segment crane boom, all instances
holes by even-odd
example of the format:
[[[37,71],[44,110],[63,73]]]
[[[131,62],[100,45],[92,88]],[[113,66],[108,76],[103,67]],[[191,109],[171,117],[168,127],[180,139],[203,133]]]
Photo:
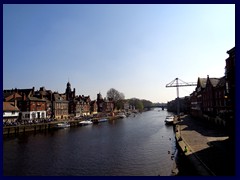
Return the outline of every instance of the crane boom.
[[[177,115],[179,115],[180,106],[179,101],[179,87],[188,86],[196,86],[197,84],[198,83],[190,82],[188,83],[183,81],[178,78],[176,78],[165,86],[168,88],[169,87],[176,87],[177,89]]]

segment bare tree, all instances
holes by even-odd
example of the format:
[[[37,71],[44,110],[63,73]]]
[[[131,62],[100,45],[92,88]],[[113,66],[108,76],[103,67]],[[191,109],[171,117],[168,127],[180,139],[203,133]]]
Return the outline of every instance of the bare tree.
[[[114,101],[118,101],[124,99],[125,97],[123,93],[121,93],[115,89],[113,88],[112,88],[108,90],[107,93],[107,97],[108,99],[112,99]]]

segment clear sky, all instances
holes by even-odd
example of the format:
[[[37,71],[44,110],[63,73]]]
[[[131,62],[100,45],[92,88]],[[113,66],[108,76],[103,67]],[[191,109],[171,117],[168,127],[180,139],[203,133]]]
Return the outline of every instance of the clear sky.
[[[126,98],[134,98],[145,99],[155,102],[166,102],[176,98],[176,88],[166,88],[165,86],[177,77],[186,82],[196,82],[198,77],[224,77],[225,60],[228,56],[227,51],[235,46],[235,5],[166,5],[156,4],[148,5],[144,4],[126,5],[65,5],[9,5],[3,5],[3,89],[22,88],[33,88],[38,89],[43,86],[47,89],[61,93],[65,92],[67,82],[70,81],[72,89],[76,88],[76,95],[89,95],[93,101],[100,91],[104,98],[108,90],[114,88],[123,93]],[[196,87],[180,87],[180,97],[189,95]]]

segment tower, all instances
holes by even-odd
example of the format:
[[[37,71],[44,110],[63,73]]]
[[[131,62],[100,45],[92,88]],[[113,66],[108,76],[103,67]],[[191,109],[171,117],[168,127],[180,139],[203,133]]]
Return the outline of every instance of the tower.
[[[66,91],[65,94],[66,92],[66,96],[67,100],[70,100],[71,96],[71,85],[68,80]]]

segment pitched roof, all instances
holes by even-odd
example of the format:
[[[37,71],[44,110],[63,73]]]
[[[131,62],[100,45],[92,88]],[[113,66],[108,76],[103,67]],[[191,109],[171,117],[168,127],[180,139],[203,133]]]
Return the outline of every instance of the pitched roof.
[[[219,82],[220,79],[218,78],[209,78],[210,81],[213,87],[216,87]]]
[[[34,87],[30,89],[16,89],[18,88],[8,90],[4,90],[4,93],[11,93],[16,92],[20,94],[21,95],[25,94],[26,96],[31,95],[35,92],[34,91],[35,88]]]
[[[31,101],[47,101],[45,99],[41,99],[36,97],[28,97],[27,99]]]
[[[198,78],[198,82],[201,87],[204,88],[206,87],[207,78]]]
[[[54,101],[63,102],[69,102],[63,97],[61,97],[63,96],[58,93],[54,93],[53,95],[53,99]]]
[[[233,47],[233,48],[227,51],[227,52],[229,55],[235,53],[235,47]]]
[[[3,111],[6,111],[4,112],[9,111],[19,111],[18,107],[13,105],[15,104],[11,102],[3,102]]]
[[[5,101],[9,101],[17,99],[21,99],[23,97],[17,93],[13,92],[14,93],[8,93],[4,94],[4,97]],[[15,99],[14,97],[15,95]]]
[[[224,75],[222,78],[220,78],[218,83],[216,87],[218,88],[219,87],[224,87],[226,84],[226,79]]]

